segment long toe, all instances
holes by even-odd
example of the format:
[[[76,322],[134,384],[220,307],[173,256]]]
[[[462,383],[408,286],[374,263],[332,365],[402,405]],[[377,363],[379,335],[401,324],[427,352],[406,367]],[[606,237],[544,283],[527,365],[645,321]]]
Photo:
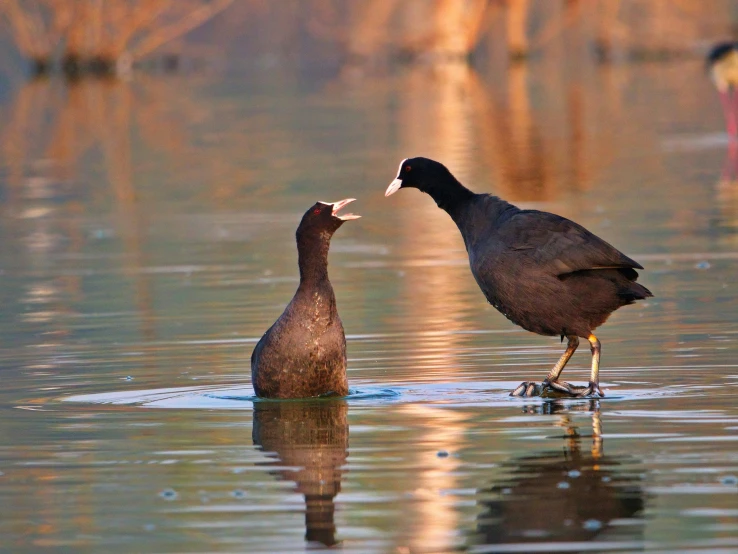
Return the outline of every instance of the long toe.
[[[540,396],[542,390],[540,385],[536,383],[532,382],[523,382],[510,393],[510,396],[527,397]]]
[[[605,396],[598,384],[593,382],[589,382],[587,386],[581,389],[577,388],[575,395],[582,398],[586,397],[590,397],[601,398]]]
[[[572,395],[576,394],[573,386],[566,382],[557,380],[551,381],[547,379],[542,382],[542,387],[545,391],[548,387],[549,388],[554,391],[566,394]]]

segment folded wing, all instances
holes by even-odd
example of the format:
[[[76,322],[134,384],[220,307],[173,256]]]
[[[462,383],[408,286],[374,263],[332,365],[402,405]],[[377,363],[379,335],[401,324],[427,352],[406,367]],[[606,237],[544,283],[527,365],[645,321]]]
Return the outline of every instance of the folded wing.
[[[522,253],[527,253],[530,261],[545,271],[560,277],[578,271],[602,269],[622,269],[624,274],[630,279],[635,280],[638,274],[633,269],[644,269],[641,265],[625,255],[608,243],[579,225],[563,217],[548,213],[531,210],[525,210],[516,214],[507,221],[499,231],[503,241],[511,251],[516,251],[518,256]]]

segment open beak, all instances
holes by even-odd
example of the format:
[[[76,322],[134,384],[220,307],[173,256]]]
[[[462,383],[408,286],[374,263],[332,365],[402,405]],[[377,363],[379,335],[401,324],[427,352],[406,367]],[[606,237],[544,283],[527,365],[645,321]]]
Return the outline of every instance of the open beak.
[[[387,197],[393,194],[399,190],[401,188],[402,184],[402,180],[398,178],[395,178],[391,183],[387,189],[385,193],[385,197]]]
[[[348,198],[336,202],[330,203],[333,206],[332,211],[332,215],[343,221],[352,220],[360,218],[362,216],[356,214],[348,213],[339,215],[338,213],[340,209],[341,209],[348,204],[356,200],[357,199],[352,198]]]

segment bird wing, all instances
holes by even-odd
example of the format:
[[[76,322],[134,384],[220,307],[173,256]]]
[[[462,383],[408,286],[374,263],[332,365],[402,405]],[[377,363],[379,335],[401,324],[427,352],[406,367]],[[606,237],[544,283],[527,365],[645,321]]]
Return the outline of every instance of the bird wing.
[[[614,268],[644,269],[641,265],[625,255],[612,246],[583,227],[565,218],[550,213],[531,210],[524,210],[511,217],[499,230],[502,241],[510,251],[515,251],[517,256],[523,254],[536,265],[551,273],[558,275],[584,270]]]

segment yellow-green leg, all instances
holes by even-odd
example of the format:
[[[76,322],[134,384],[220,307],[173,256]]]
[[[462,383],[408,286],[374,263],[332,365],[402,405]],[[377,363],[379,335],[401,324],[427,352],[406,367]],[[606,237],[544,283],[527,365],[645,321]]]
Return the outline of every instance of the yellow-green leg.
[[[575,335],[567,336],[568,342],[566,350],[544,380],[540,385],[533,382],[523,382],[514,390],[509,394],[512,396],[520,396],[524,397],[539,396],[548,388],[577,397],[577,392],[573,386],[564,382],[559,382],[559,376],[579,345],[579,338]]]
[[[528,397],[541,395],[549,389],[552,391],[570,395],[574,397],[586,397],[590,396],[605,397],[599,386],[599,369],[601,345],[595,334],[591,334],[588,338],[592,355],[591,377],[587,386],[575,386],[559,380],[561,373],[579,345],[579,338],[575,336],[568,336],[568,342],[567,349],[540,385],[534,382],[524,382],[511,392],[510,396]]]
[[[571,393],[571,386],[567,383],[560,383],[559,378],[564,368],[576,350],[579,345],[579,338],[575,335],[567,336],[568,342],[566,350],[544,380],[542,384],[543,389],[549,387],[560,392]]]
[[[550,379],[559,365],[558,363],[543,383],[544,391],[546,386],[556,391],[569,394],[576,397],[587,397],[591,396],[598,397],[605,397],[599,386],[599,369],[601,346],[600,342],[594,334],[590,334],[588,338],[592,355],[591,375],[588,385],[584,387],[574,386],[562,381],[551,381]]]
[[[589,339],[592,356],[591,376],[587,388],[580,393],[579,396],[591,396],[589,395],[604,397],[604,395],[599,386],[599,369],[601,350],[601,346],[600,342],[594,334],[590,334]]]

